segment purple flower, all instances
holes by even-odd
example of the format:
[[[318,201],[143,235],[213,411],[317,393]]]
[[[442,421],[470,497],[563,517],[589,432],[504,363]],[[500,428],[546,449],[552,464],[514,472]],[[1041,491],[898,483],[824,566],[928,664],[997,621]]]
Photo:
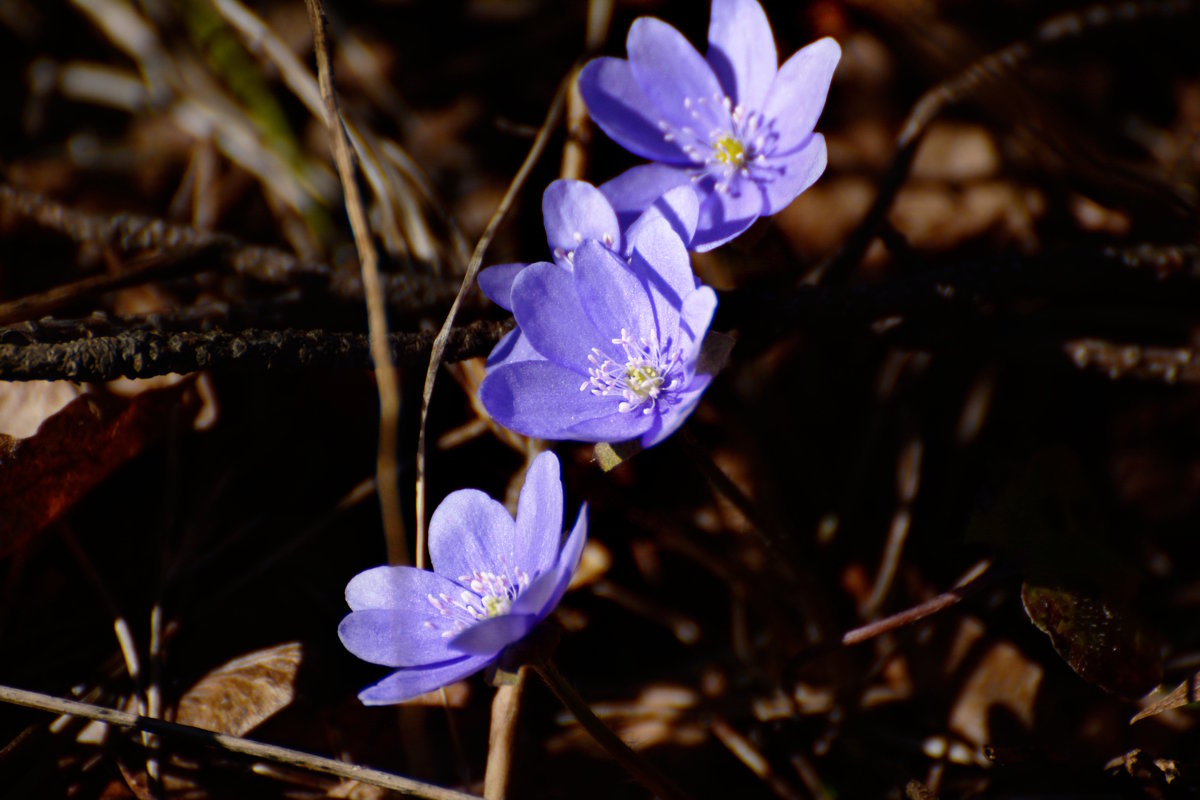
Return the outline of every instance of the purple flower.
[[[585,241],[594,240],[627,259],[631,255],[634,244],[646,229],[664,219],[685,243],[690,242],[696,228],[699,210],[696,195],[685,187],[678,187],[650,200],[635,219],[627,219],[622,226],[603,188],[598,189],[585,181],[562,179],[552,182],[544,192],[542,206],[545,228],[554,263],[568,271],[573,270],[575,250]],[[518,274],[530,264],[512,263],[487,267],[478,276],[479,287],[489,299],[506,310],[512,311],[510,297],[512,284]]]
[[[502,341],[489,359],[489,371],[479,390],[486,411],[501,425],[531,437],[614,443],[639,438],[643,447],[650,447],[674,431],[694,408],[713,377],[701,364],[701,348],[717,302],[712,288],[697,287],[684,242],[663,216],[649,219],[636,234],[628,261],[594,239],[586,239],[575,250],[570,271],[548,261],[527,266],[512,281],[509,299],[521,337]]]
[[[780,211],[819,177],[827,164],[824,137],[813,132],[840,56],[840,47],[829,37],[806,46],[779,67],[774,41],[765,13],[755,0],[712,0],[707,59],[701,56],[676,29],[656,18],[642,17],[633,23],[626,42],[629,59],[597,58],[584,67],[578,83],[593,120],[614,140],[633,153],[658,163],[635,167],[603,187],[619,216],[634,216],[669,189],[692,181],[700,198],[700,218],[692,249],[709,250],[739,235],[759,217]]]
[[[365,705],[394,704],[457,681],[496,661],[507,646],[521,639],[557,606],[577,568],[586,538],[586,505],[582,509],[570,535],[559,552],[563,518],[563,495],[557,458],[550,452],[534,459],[521,492],[515,522],[503,505],[475,489],[451,492],[433,513],[429,529],[429,549],[434,572],[410,567],[380,566],[355,575],[346,588],[346,599],[352,611],[339,625],[338,634],[345,647],[360,659],[399,669],[358,695]]]

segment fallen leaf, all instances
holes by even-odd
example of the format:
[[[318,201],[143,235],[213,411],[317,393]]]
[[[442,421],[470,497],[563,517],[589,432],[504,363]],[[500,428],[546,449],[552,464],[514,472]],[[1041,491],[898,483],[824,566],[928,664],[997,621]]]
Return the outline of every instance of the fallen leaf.
[[[1158,684],[1162,676],[1162,663],[1158,638],[1143,625],[1123,602],[1068,589],[1023,583],[1021,596],[1025,611],[1033,623],[1049,636],[1056,651],[1082,678],[1106,691],[1125,697],[1140,697]]]
[[[300,643],[290,642],[253,652],[232,660],[208,673],[181,697],[176,710],[175,721],[219,733],[242,736],[291,703],[294,697],[294,682],[304,655]]]
[[[65,514],[79,500],[117,468],[166,435],[176,414],[181,421],[190,422],[202,404],[190,381],[165,389],[145,392],[129,400],[101,393],[81,395],[44,421],[33,435],[23,439],[0,434],[0,557],[23,545],[29,538]]]
[[[1017,648],[1008,642],[997,642],[987,649],[966,679],[951,711],[948,725],[950,729],[977,746],[992,743],[994,734],[989,723],[995,707],[1000,706],[1027,730],[1033,730],[1036,697],[1044,675],[1043,668],[1028,658]]]

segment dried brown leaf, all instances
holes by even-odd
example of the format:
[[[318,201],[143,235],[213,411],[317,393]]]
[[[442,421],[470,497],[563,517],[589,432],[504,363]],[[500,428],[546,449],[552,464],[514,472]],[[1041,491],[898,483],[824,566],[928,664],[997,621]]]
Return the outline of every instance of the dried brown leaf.
[[[301,643],[289,642],[250,653],[230,661],[207,674],[181,697],[175,715],[175,721],[215,732],[242,736],[291,703],[294,697],[294,684],[303,656]]]

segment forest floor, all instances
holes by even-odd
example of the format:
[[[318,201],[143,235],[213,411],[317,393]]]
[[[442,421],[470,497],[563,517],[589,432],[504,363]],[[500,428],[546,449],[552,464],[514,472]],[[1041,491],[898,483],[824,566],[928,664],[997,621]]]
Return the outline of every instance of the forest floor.
[[[569,520],[587,502],[590,539],[578,577],[558,610],[557,665],[604,721],[691,797],[900,798],[1196,797],[1200,791],[1200,737],[1191,703],[1200,649],[1200,351],[1200,4],[917,0],[764,1],[781,58],[826,35],[844,51],[818,129],[828,140],[829,167],[813,188],[724,248],[692,256],[697,276],[721,295],[713,327],[736,340],[730,360],[680,434],[604,473],[590,445],[558,441]],[[376,485],[380,389],[370,365],[365,285],[322,110],[310,20],[302,0],[1,0],[0,10],[0,292],[0,684],[244,737],[482,795],[494,690],[481,674],[402,707],[363,707],[355,694],[387,673],[346,653],[336,636],[349,578],[390,558]],[[620,56],[633,19],[658,15],[704,49],[708,4],[678,0],[325,0],[337,100],[362,149],[360,188],[378,257],[397,367],[399,524],[411,553],[416,522],[416,453],[430,343],[464,280],[470,256],[541,130],[550,136],[483,257],[483,265],[547,259],[540,193],[563,174],[600,184],[636,163],[567,101],[566,119],[546,116],[575,66],[594,53]],[[383,788],[165,734],[153,737],[0,703],[0,797],[382,797]],[[486,354],[511,322],[472,288],[458,313],[427,418],[426,515],[451,491],[473,486],[514,506],[528,461],[545,445],[498,428],[475,400]],[[532,676],[525,677],[509,767],[512,798],[647,797]]]

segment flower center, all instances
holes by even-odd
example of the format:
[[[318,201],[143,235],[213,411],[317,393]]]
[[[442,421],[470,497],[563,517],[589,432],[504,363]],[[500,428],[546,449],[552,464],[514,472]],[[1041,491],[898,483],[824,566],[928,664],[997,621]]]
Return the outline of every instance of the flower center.
[[[749,180],[759,183],[768,182],[777,178],[784,168],[770,162],[779,136],[774,129],[775,121],[767,119],[761,112],[751,111],[740,105],[734,105],[729,97],[717,94],[711,97],[687,98],[684,102],[685,111],[694,121],[694,125],[676,126],[664,120],[657,123],[665,140],[678,146],[692,163],[692,179],[696,182],[711,177],[715,191],[736,194],[740,192],[742,180]]]
[[[731,165],[736,168],[743,168],[745,159],[745,147],[740,141],[729,134],[725,134],[719,137],[713,145],[713,157],[718,163]]]
[[[432,620],[425,623],[426,627],[441,628],[443,638],[451,638],[478,622],[509,613],[514,602],[531,583],[531,575],[516,567],[511,574],[476,570],[469,575],[460,576],[457,582],[464,588],[457,598],[444,593],[427,596],[428,601],[444,619],[438,626]]]
[[[612,343],[621,347],[624,354],[624,360],[615,360],[598,348],[594,348],[589,358],[589,379],[580,386],[580,391],[589,390],[596,396],[620,395],[624,399],[618,406],[618,411],[624,413],[640,408],[643,414],[652,414],[658,405],[673,403],[673,393],[684,384],[683,351],[670,340],[660,347],[656,337],[635,340],[627,330],[622,329],[620,338],[611,339]]]

